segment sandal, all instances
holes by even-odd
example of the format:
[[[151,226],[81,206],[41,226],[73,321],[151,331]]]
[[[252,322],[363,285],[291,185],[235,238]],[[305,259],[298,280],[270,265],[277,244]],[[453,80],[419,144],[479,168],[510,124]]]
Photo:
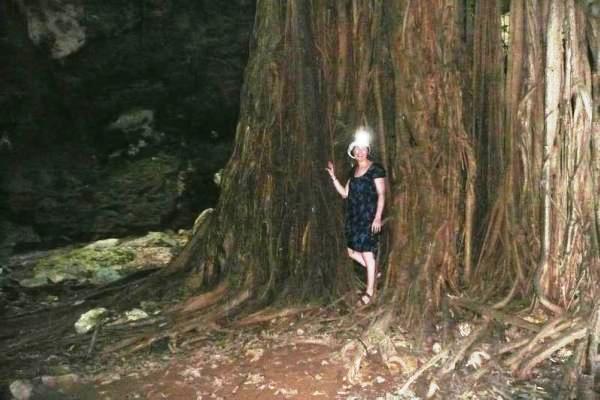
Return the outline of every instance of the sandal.
[[[372,295],[368,294],[365,290],[365,292],[362,292],[357,305],[363,307],[365,307],[372,303]],[[367,299],[369,300],[365,300],[365,298]]]

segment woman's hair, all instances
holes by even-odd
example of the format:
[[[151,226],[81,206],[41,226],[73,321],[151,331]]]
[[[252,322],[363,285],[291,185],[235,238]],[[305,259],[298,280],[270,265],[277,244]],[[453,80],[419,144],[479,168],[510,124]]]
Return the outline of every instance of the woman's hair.
[[[367,148],[367,154],[370,155],[371,153],[371,140],[372,132],[367,128],[363,127],[359,127],[354,135],[354,139],[349,145],[347,151],[348,156],[354,159],[353,151],[357,147],[363,147]]]

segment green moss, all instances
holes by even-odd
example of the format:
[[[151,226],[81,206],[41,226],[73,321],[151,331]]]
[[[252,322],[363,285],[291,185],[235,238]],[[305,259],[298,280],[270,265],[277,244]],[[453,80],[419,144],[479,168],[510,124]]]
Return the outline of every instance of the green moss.
[[[101,283],[113,281],[121,277],[118,270],[122,269],[124,265],[134,260],[135,254],[134,250],[127,248],[112,247],[108,248],[82,248],[64,252],[50,256],[39,261],[34,268],[35,277],[45,277],[54,282],[59,282],[66,279],[89,280],[96,283]]]

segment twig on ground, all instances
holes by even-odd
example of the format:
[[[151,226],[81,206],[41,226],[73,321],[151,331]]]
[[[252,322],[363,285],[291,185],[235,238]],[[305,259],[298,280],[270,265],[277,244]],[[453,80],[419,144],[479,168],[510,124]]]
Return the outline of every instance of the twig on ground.
[[[87,359],[88,358],[90,357],[96,342],[97,336],[102,324],[102,321],[99,321],[95,327],[86,355]]]

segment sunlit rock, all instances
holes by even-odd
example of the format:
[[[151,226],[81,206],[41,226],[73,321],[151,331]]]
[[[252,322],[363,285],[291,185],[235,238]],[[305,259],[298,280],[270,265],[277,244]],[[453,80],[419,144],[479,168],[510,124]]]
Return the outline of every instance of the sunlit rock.
[[[23,279],[19,281],[20,286],[30,288],[43,286],[49,283],[47,277],[43,276],[35,276],[37,277]]]
[[[126,311],[125,314],[125,318],[129,321],[135,321],[147,318],[149,317],[147,313],[144,311],[140,309],[131,309],[133,310]]]
[[[53,283],[58,283],[62,282],[66,280],[77,280],[77,276],[73,274],[68,273],[59,271],[50,271],[45,277]]]
[[[120,272],[127,264],[135,259],[135,253],[133,249],[125,247],[115,247],[106,248],[86,247],[73,250],[60,251],[41,259],[37,263],[34,269],[34,277],[48,279],[54,283],[58,283],[68,279],[72,279],[82,282],[91,282],[97,284],[101,284],[111,282],[120,279],[122,275]]]
[[[148,234],[142,237],[130,240],[124,241],[122,245],[135,248],[144,247],[176,247],[180,245],[174,238],[167,234],[162,232],[149,232]]]
[[[81,315],[78,321],[74,324],[76,332],[79,334],[83,334],[88,332],[95,328],[95,327],[101,320],[108,310],[102,307],[100,308],[93,309]]]
[[[33,385],[28,381],[20,380],[16,380],[11,383],[9,387],[11,393],[15,400],[26,400],[30,399],[33,391]]]
[[[106,268],[101,269],[97,270],[93,277],[89,279],[91,283],[99,285],[105,284],[119,280],[123,277],[119,272],[114,269]]]
[[[15,260],[14,269],[20,271],[18,276],[12,277],[20,282],[21,286],[28,287],[44,286],[50,283],[57,284],[66,281],[76,281],[81,284],[88,283],[99,285],[110,283],[120,279],[128,274],[144,268],[166,266],[189,240],[189,234],[179,234],[169,231],[167,232],[151,232],[142,237],[127,239],[110,239],[100,240],[79,248],[67,248],[55,250],[39,254],[35,257],[25,254],[20,257],[21,263]],[[23,269],[30,271],[25,273]]]
[[[51,388],[69,389],[82,381],[78,375],[71,373],[57,376],[51,376],[47,375],[40,377],[43,384]]]
[[[85,246],[86,249],[104,249],[114,247],[118,245],[119,243],[119,239],[113,238],[108,238],[110,239],[105,239],[97,241]]]
[[[62,59],[78,51],[86,42],[86,32],[85,28],[81,23],[84,16],[83,8],[81,5],[64,2],[53,2],[51,7],[44,4],[35,7],[28,3],[27,5],[22,1],[20,1],[21,8],[25,10],[29,37],[36,46],[49,45],[51,57],[55,59]]]
[[[118,131],[125,136],[126,140],[129,144],[126,150],[127,156],[135,156],[144,148],[150,145],[160,143],[165,136],[164,132],[157,131],[154,127],[155,120],[154,111],[147,109],[134,109],[119,116],[116,121],[110,124],[108,129],[112,131]],[[123,150],[118,150],[110,156],[114,158],[123,155]]]

